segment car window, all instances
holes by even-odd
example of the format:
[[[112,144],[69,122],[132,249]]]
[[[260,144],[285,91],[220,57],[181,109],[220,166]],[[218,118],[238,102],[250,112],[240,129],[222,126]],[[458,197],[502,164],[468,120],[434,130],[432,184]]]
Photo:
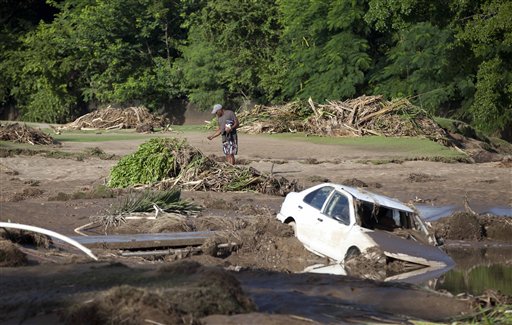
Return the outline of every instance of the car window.
[[[324,203],[333,189],[333,187],[327,186],[325,186],[310,193],[306,195],[303,201],[316,208],[319,210],[321,209]]]
[[[347,197],[341,193],[335,192],[332,196],[327,205],[325,210],[325,214],[330,217],[339,221],[349,226],[350,220],[350,212],[349,201]]]

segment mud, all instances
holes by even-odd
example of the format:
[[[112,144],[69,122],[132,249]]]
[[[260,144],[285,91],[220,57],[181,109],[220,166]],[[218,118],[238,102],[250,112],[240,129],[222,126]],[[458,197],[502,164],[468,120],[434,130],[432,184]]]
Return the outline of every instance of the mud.
[[[53,314],[59,316],[60,320],[70,324],[113,323],[121,323],[125,320],[130,324],[141,324],[147,319],[164,323],[183,323],[212,314],[231,314],[255,311],[256,307],[250,298],[243,292],[239,282],[231,275],[222,269],[203,266],[195,262],[181,261],[160,266],[156,271],[129,267],[121,263],[107,264],[75,264],[67,266],[41,266],[17,272],[13,269],[5,269],[0,280],[4,292],[10,292],[9,297],[3,294],[0,298],[0,321],[18,320],[20,316],[31,317],[40,314]]]
[[[15,267],[28,265],[28,261],[26,255],[14,244],[8,240],[4,240],[0,239],[0,267]]]
[[[438,180],[440,180],[440,178],[438,177],[422,173],[411,173],[408,178],[408,181],[411,182],[428,182]]]
[[[382,250],[376,247],[369,249],[363,254],[351,258],[344,262],[345,269],[348,275],[360,278],[385,281],[384,280],[388,277],[421,268],[423,267],[415,264],[399,260],[392,259],[385,256]]]
[[[462,300],[404,284],[387,284],[347,277],[313,274],[294,274],[251,271],[229,272],[217,267],[208,267],[189,261],[162,264],[158,267],[126,261],[131,264],[108,263],[57,265],[43,265],[19,269],[3,269],[0,285],[9,294],[0,296],[0,321],[13,323],[22,320],[28,323],[43,319],[52,319],[51,323],[67,322],[72,323],[82,318],[87,322],[118,323],[121,317],[131,323],[143,323],[146,319],[168,323],[201,319],[227,319],[219,316],[206,316],[239,314],[235,319],[242,323],[249,323],[257,319],[266,319],[270,322],[285,319],[324,323],[365,322],[378,320],[384,322],[406,322],[409,318],[436,321],[443,321],[471,312],[471,300]],[[275,320],[269,314],[281,314]],[[254,314],[255,310],[266,315]]]
[[[216,231],[216,235],[205,242],[202,247],[203,253],[219,259],[215,264],[223,263],[223,265],[270,270],[277,270],[285,272],[299,272],[309,265],[326,261],[307,251],[295,237],[292,228],[279,222],[274,216],[267,211],[266,213],[243,218],[237,217],[229,217],[205,216],[182,218],[177,217],[163,218],[152,220],[130,220],[118,227],[108,230],[112,233],[118,234],[141,233],[174,232],[201,231]],[[235,244],[227,249],[218,248],[218,244]]]
[[[0,228],[0,238],[11,241],[11,242],[22,245],[27,245],[35,247],[46,248],[50,248],[53,243],[51,238],[45,235],[37,233],[22,230],[12,229],[6,229]]]
[[[452,215],[433,222],[434,231],[437,237],[447,240],[459,240],[474,241],[489,240],[512,243],[512,219],[506,217],[487,215],[479,215],[468,212],[457,212]]]
[[[7,293],[0,296],[0,322],[55,323],[61,322],[89,304],[94,305],[97,317],[112,317],[121,306],[119,301],[115,302],[120,292],[128,292],[125,302],[155,315],[151,301],[169,306],[167,291],[195,289],[189,296],[176,296],[197,309],[196,301],[209,307],[195,314],[184,307],[166,309],[170,317],[209,323],[279,323],[408,322],[412,319],[447,320],[474,312],[468,299],[463,300],[414,287],[338,276],[310,274],[291,274],[314,264],[329,264],[326,260],[309,253],[291,233],[290,229],[274,220],[283,198],[255,193],[217,193],[186,191],[181,196],[205,207],[196,218],[136,221],[132,220],[117,229],[117,233],[131,233],[206,230],[219,230],[222,235],[216,242],[238,241],[239,248],[227,251],[208,250],[210,255],[188,255],[179,257],[205,265],[201,267],[185,267],[183,272],[156,270],[159,266],[165,266],[176,257],[159,259],[125,258],[115,251],[94,250],[102,262],[89,264],[88,258],[67,248],[53,249],[18,247],[27,257],[30,267],[1,268],[0,287]],[[466,196],[472,205],[509,207],[511,203],[510,167],[505,161],[481,164],[447,163],[420,160],[408,161],[403,153],[375,148],[358,148],[351,146],[314,144],[274,138],[242,135],[239,160],[261,171],[297,180],[304,186],[316,185],[320,180],[379,188],[377,192],[408,202],[416,199],[441,205],[460,205]],[[72,230],[89,222],[91,217],[104,215],[116,199],[94,194],[95,189],[104,184],[115,161],[89,157],[82,159],[55,159],[37,155],[0,157],[0,219],[42,227],[70,235],[76,235]],[[481,238],[466,245],[482,245],[493,239],[511,234],[507,225],[493,219],[479,219],[479,227],[469,229],[470,238]],[[107,155],[123,155],[134,152],[144,140],[94,142]],[[183,135],[206,155],[220,155],[219,143],[206,141],[206,133],[197,132]],[[201,300],[199,283],[203,267],[220,272],[211,292],[220,296],[205,295],[207,300]],[[241,293],[236,290],[230,307],[218,307],[218,301],[225,301],[222,290],[226,276],[233,276],[240,282]],[[60,149],[72,153],[82,152],[91,143],[65,142]],[[21,201],[10,201],[13,196],[30,187],[43,190],[39,196],[23,196]],[[441,230],[455,237],[466,238],[464,233],[455,229],[468,220],[462,219],[452,227],[444,226]],[[407,265],[397,265],[386,262],[386,275],[403,270]],[[402,161],[401,164],[363,164],[363,160]],[[233,313],[253,311],[247,314],[223,316],[210,314],[219,312],[219,308]],[[413,174],[430,176],[419,181],[408,181]],[[244,298],[252,300],[258,307],[258,313],[248,305]],[[488,277],[507,282],[502,272]],[[469,270],[473,262],[465,254],[468,264],[459,263]],[[104,228],[92,230],[97,234],[104,234]],[[510,255],[502,255],[502,261],[510,260]],[[176,274],[194,274],[189,277]]]
[[[91,301],[74,305],[64,312],[62,317],[65,324],[116,324],[120,323],[125,324],[139,324],[151,322],[178,324],[200,324],[200,322],[192,316],[185,314],[174,305],[169,302],[164,295],[160,293],[125,285],[113,288]]]
[[[236,315],[232,315],[228,316],[224,315],[214,315],[203,318],[201,320],[204,325],[217,325],[221,324],[226,325],[253,324],[283,325],[291,324],[304,325],[316,325],[321,323],[315,321],[310,318],[293,315],[265,314],[267,313],[248,313],[250,314]]]

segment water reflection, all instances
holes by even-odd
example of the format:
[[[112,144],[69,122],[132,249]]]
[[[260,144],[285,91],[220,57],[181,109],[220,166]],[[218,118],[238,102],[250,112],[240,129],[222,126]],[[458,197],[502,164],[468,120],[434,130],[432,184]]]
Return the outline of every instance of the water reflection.
[[[425,205],[417,204],[415,206],[418,211],[420,216],[426,221],[435,221],[440,219],[451,215],[459,211],[464,211],[464,207],[455,205],[437,206]],[[477,213],[486,214],[488,213],[497,216],[503,216],[512,217],[512,207],[493,207],[477,206],[472,207]]]
[[[363,274],[362,278],[384,281],[395,281],[415,284],[437,290],[446,290],[453,294],[457,294],[465,292],[476,295],[482,294],[487,289],[499,290],[502,294],[512,295],[512,247],[506,247],[464,248],[450,248],[446,251],[456,263],[455,267],[433,268],[424,268],[410,272],[394,275],[385,275],[379,278],[375,278],[374,274],[369,274],[366,278]],[[351,275],[341,264],[333,264],[329,265],[317,264],[306,268],[303,272],[316,273],[323,273],[339,275]]]
[[[485,289],[494,289],[508,295],[512,295],[512,247],[487,247],[485,248],[449,248],[448,253],[454,260],[457,263],[454,269],[440,277],[435,285],[435,289],[443,289],[455,294],[466,292],[477,295],[482,294]]]
[[[370,274],[358,274],[357,277],[387,282],[394,281],[415,284],[423,284],[437,278],[451,269],[453,266],[446,266],[444,267],[426,267],[407,272],[392,275],[388,275],[383,272],[373,272]],[[340,275],[344,276],[349,275],[356,276],[345,269],[342,264],[332,264],[328,265],[318,264],[306,268],[303,272]]]

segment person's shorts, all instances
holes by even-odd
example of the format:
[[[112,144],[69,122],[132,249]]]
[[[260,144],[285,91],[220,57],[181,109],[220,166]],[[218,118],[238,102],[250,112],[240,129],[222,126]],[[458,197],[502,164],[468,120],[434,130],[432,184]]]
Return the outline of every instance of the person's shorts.
[[[238,139],[236,134],[223,138],[223,143],[222,143],[224,155],[236,155],[238,152]]]

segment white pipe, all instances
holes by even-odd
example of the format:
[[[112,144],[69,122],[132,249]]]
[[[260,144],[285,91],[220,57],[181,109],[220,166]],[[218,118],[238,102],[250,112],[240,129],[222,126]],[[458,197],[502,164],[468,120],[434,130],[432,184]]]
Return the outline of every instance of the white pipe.
[[[74,232],[83,236],[89,236],[81,231],[83,230],[88,230],[91,225],[95,224],[95,222],[91,222],[76,228],[75,230],[74,228]]]
[[[11,228],[18,229],[40,233],[59,239],[72,245],[79,249],[89,256],[95,260],[99,260],[91,251],[91,250],[85,247],[76,241],[68,237],[50,230],[38,227],[20,224],[4,222],[0,222],[0,228]]]

